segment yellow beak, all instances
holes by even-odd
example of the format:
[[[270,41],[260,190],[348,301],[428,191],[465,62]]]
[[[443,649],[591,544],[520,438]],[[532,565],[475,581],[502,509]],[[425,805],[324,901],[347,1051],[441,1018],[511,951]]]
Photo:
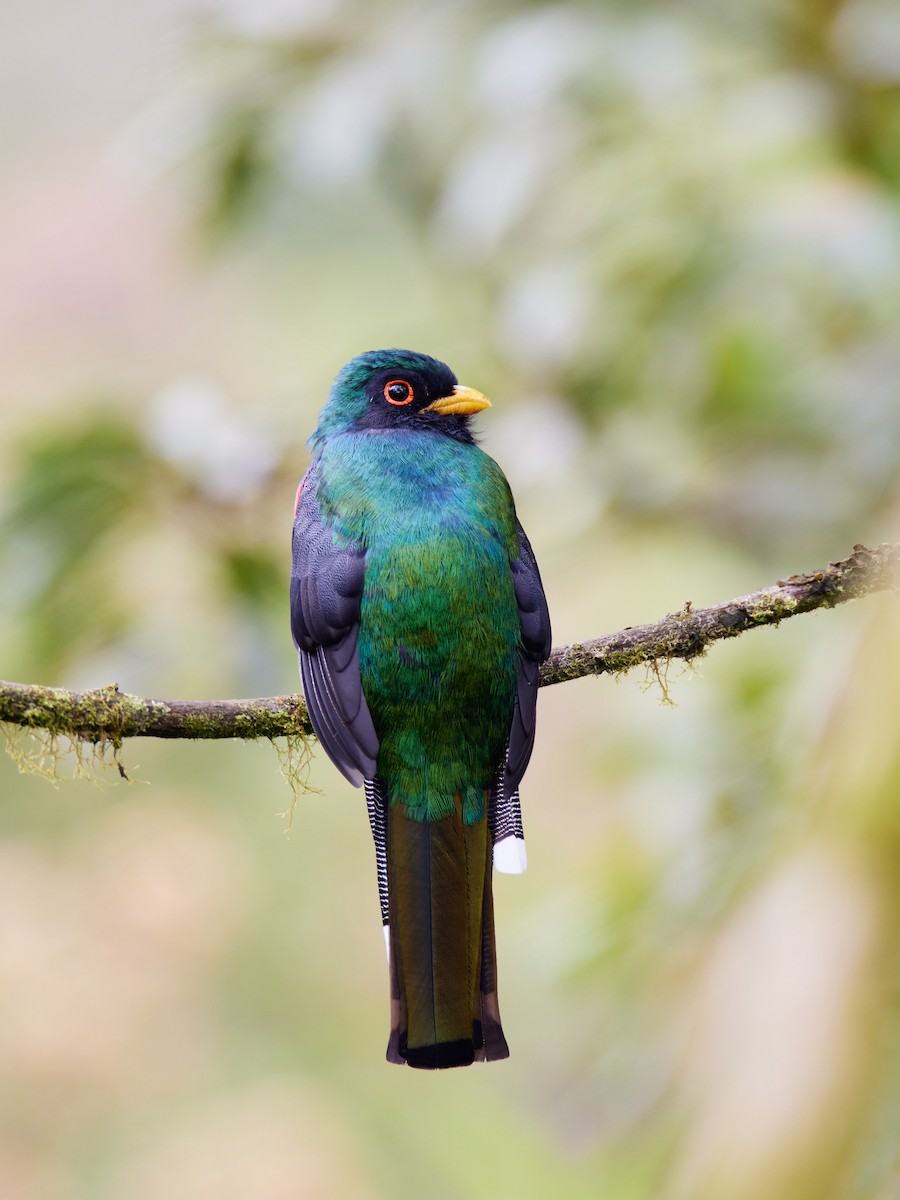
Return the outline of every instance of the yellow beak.
[[[481,393],[473,389],[458,384],[449,396],[441,397],[423,409],[422,412],[433,412],[443,415],[471,415],[491,406],[491,402]]]

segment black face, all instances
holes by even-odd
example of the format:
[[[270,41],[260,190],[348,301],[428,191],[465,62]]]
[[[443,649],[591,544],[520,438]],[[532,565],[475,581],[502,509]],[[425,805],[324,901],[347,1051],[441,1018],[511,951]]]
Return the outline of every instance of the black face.
[[[459,381],[450,368],[436,360],[417,355],[416,365],[406,364],[400,358],[392,367],[376,369],[370,376],[365,386],[368,403],[365,413],[354,422],[357,428],[382,429],[424,429],[469,442],[474,440],[468,425],[468,417],[460,414],[442,414],[424,411],[436,400],[450,395]]]

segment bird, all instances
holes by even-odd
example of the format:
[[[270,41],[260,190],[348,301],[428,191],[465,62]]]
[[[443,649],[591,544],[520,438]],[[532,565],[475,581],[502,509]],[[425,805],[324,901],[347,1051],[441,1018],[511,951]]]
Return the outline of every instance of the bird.
[[[540,665],[550,654],[550,616],[535,556],[518,520],[510,488],[501,467],[477,444],[471,421],[491,403],[480,391],[461,385],[448,365],[427,355],[397,348],[361,353],[340,370],[307,444],[313,459],[296,492],[289,612],[310,723],[328,757],[352,785],[364,787],[372,830],[391,987],[388,1061],[422,1069],[441,1069],[506,1058],[510,1054],[499,1016],[491,867],[515,873],[526,866],[518,790],[533,750]]]

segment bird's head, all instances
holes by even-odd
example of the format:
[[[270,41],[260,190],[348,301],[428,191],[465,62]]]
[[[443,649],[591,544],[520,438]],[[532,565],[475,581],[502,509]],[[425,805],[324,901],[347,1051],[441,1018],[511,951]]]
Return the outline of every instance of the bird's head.
[[[309,441],[310,448],[315,452],[330,435],[354,429],[384,430],[409,429],[427,430],[463,441],[473,441],[468,418],[490,405],[486,397],[472,389],[459,385],[453,372],[443,363],[426,355],[406,350],[391,349],[366,352],[345,365],[337,376],[316,428]]]

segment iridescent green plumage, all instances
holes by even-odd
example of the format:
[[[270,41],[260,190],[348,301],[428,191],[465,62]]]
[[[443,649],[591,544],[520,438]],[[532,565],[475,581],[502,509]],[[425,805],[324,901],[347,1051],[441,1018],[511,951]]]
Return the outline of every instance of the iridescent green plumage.
[[[310,443],[316,455],[300,498],[295,529],[292,617],[311,718],[329,755],[353,783],[366,782],[377,845],[385,850],[382,907],[390,922],[393,1016],[388,1058],[430,1068],[507,1055],[497,1010],[489,845],[497,835],[497,806],[512,803],[532,746],[538,661],[549,650],[549,624],[535,561],[518,524],[508,485],[498,465],[476,446],[468,429],[468,414],[488,404],[481,395],[458,387],[450,369],[432,359],[402,350],[362,355],[342,370]]]
[[[363,431],[334,435],[322,449],[318,496],[324,522],[338,536],[367,546],[366,569],[360,619],[359,650],[363,689],[381,742],[377,770],[390,796],[416,818],[436,819],[451,814],[454,795],[462,795],[467,822],[484,816],[484,793],[492,781],[508,735],[515,689],[519,620],[508,560],[517,553],[515,517],[508,486],[496,463],[475,446],[425,432],[400,430],[389,438]]]

